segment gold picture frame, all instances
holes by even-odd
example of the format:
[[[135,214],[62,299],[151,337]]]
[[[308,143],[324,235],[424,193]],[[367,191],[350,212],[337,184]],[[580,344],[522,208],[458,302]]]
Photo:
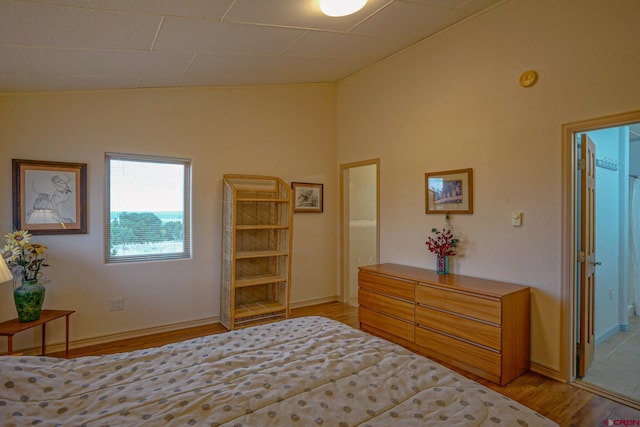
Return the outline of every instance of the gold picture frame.
[[[29,230],[31,234],[87,234],[87,200],[86,196],[87,168],[86,163],[77,163],[12,159],[12,191],[13,225],[16,230],[25,229]]]
[[[323,184],[296,182],[292,182],[291,187],[293,191],[294,205],[294,212],[299,213],[323,213]]]
[[[473,214],[473,170],[470,168],[438,172],[425,173],[425,196],[426,214],[456,213],[461,214]]]

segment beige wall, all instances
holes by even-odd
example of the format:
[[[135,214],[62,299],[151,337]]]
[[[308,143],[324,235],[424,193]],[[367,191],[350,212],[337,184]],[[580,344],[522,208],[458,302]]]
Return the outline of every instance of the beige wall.
[[[324,215],[295,215],[292,302],[329,298],[337,294],[337,165],[373,158],[381,160],[381,260],[431,268],[436,261],[423,244],[430,228],[444,224],[441,215],[424,215],[424,172],[471,167],[475,170],[475,214],[453,216],[453,224],[463,240],[464,253],[454,262],[454,272],[532,285],[534,289],[532,301],[532,362],[553,371],[560,367],[562,185],[561,124],[640,108],[640,57],[638,53],[640,2],[634,0],[511,0],[453,29],[443,33],[338,84],[337,97],[334,85],[320,85],[256,88],[153,90],[50,94],[0,94],[0,232],[11,229],[10,158],[87,162],[89,166],[89,235],[43,236],[39,239],[50,247],[51,276],[45,307],[77,309],[72,321],[72,339],[76,340],[139,329],[214,317],[218,315],[221,175],[226,172],[273,174],[288,180],[325,183]],[[193,260],[106,266],[103,262],[104,151],[117,151],[193,158]],[[9,283],[0,285],[0,321],[15,316]],[[518,85],[518,76],[529,68],[540,72],[539,84],[526,90]],[[125,296],[125,311],[108,312],[109,297]],[[524,227],[513,228],[509,220],[512,210],[524,211]],[[38,345],[36,334],[18,335],[17,347]],[[61,326],[52,324],[51,342],[61,341]]]
[[[11,232],[11,158],[80,162],[88,163],[88,235],[37,236],[38,240],[48,245],[51,265],[46,271],[52,282],[47,289],[45,308],[73,309],[78,312],[71,317],[71,339],[78,340],[147,328],[216,317],[219,313],[220,248],[222,174],[227,173],[247,173],[279,176],[288,182],[295,181],[324,183],[326,196],[323,215],[296,215],[294,221],[292,303],[337,296],[336,276],[337,166],[335,144],[335,84],[254,88],[208,89],[204,88],[45,94],[0,94],[0,101],[0,232]],[[193,258],[188,260],[111,265],[103,263],[103,235],[105,174],[104,155],[106,151],[183,157],[193,159]],[[15,317],[11,283],[0,285],[0,321]],[[16,336],[16,348],[37,346],[39,334],[24,333]],[[61,342],[64,322],[54,322],[48,330],[51,342]],[[125,297],[125,311],[108,312],[108,300],[117,296]]]
[[[443,216],[424,214],[424,173],[471,167],[475,174],[475,210],[473,215],[453,215],[453,225],[462,238],[463,255],[455,259],[454,272],[534,286],[532,302],[532,362],[556,373],[560,368],[562,265],[562,186],[561,125],[568,122],[640,109],[640,57],[638,53],[640,2],[633,0],[512,0],[338,84],[338,163],[345,163],[377,157],[381,158],[381,261],[433,268],[435,260],[423,244],[430,229],[444,224]],[[538,70],[540,78],[536,86],[526,89],[518,85],[519,74],[528,69]],[[520,228],[511,227],[510,214],[516,210],[524,211],[524,225]]]

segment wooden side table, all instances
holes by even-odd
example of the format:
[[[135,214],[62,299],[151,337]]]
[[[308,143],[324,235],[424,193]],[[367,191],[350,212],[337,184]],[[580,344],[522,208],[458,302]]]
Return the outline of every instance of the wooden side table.
[[[13,354],[12,344],[13,336],[17,333],[23,331],[42,325],[42,355],[45,356],[46,328],[46,324],[51,321],[62,317],[66,317],[66,338],[65,357],[68,358],[69,346],[69,316],[76,311],[72,310],[42,310],[39,319],[31,322],[20,322],[17,318],[0,323],[0,336],[6,336],[8,339],[8,355]]]

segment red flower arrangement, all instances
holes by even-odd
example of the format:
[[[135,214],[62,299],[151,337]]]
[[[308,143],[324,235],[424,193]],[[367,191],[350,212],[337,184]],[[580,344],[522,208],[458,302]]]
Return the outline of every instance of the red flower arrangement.
[[[441,231],[433,227],[431,231],[436,237],[429,236],[426,242],[429,251],[441,257],[450,256],[456,256],[456,248],[458,244],[458,239],[453,236],[453,232],[449,229],[445,227]]]

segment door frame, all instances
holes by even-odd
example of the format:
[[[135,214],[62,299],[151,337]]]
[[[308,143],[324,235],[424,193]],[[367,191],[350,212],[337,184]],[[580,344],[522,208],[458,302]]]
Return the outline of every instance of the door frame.
[[[577,166],[578,153],[574,135],[605,128],[622,126],[640,122],[640,110],[628,112],[574,122],[562,125],[562,197],[563,201],[562,212],[562,286],[561,300],[562,308],[560,375],[562,380],[569,382],[576,380],[576,295],[575,288],[578,282],[577,253],[578,249],[576,244],[577,228],[579,224],[576,218],[577,210],[577,180],[579,176]]]
[[[340,246],[339,255],[340,261],[339,272],[340,302],[347,303],[347,292],[345,288],[345,278],[349,271],[349,233],[346,231],[349,230],[349,206],[348,202],[349,196],[349,189],[344,187],[350,182],[345,178],[351,168],[373,165],[376,165],[376,261],[379,262],[380,256],[380,158],[366,160],[340,165]]]

